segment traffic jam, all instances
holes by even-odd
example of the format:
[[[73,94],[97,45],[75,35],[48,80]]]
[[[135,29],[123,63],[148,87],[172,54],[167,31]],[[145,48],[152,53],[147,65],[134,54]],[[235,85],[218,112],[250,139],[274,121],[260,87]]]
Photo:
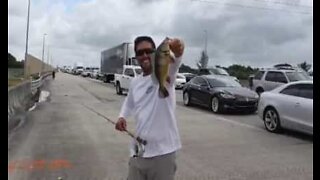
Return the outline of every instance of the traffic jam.
[[[189,107],[193,106],[206,108],[216,114],[227,114],[236,112],[240,116],[244,114],[255,114],[257,120],[264,124],[266,130],[273,133],[279,133],[287,129],[304,133],[309,135],[313,135],[313,79],[312,72],[306,72],[301,68],[286,64],[277,64],[270,68],[261,68],[254,74],[250,75],[247,80],[241,81],[236,76],[230,76],[226,70],[218,66],[207,68],[198,68],[197,73],[185,72],[180,72],[176,75],[175,86],[178,96],[181,96],[184,106]],[[134,56],[130,55],[129,51],[133,47],[128,43],[123,43],[119,45],[101,52],[101,62],[100,67],[86,67],[81,63],[75,63],[74,67],[68,66],[63,66],[60,71],[71,74],[94,79],[107,83],[112,83],[117,94],[122,95],[128,92],[130,83],[133,78],[141,75],[142,70]]]

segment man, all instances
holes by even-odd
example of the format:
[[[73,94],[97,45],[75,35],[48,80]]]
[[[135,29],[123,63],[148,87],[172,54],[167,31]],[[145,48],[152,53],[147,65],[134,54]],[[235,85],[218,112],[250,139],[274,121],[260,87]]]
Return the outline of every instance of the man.
[[[166,87],[169,93],[169,97],[163,98],[159,97],[159,83],[155,84],[152,80],[151,76],[152,72],[152,68],[151,57],[156,47],[154,41],[149,36],[140,36],[135,39],[134,46],[136,57],[142,69],[142,75],[132,79],[127,96],[122,106],[118,121],[115,126],[117,130],[122,131],[126,130],[126,119],[132,114],[134,115],[136,124],[136,135],[148,142],[145,146],[145,151],[141,157],[134,157],[135,153],[135,141],[132,142],[130,150],[131,157],[129,161],[129,167],[128,180],[173,180],[176,170],[176,151],[181,148],[181,144],[175,116],[175,108],[176,104],[175,93],[175,78],[181,64],[181,60],[184,49],[184,45],[182,41],[178,39],[168,39],[170,48],[174,55],[174,62],[170,63],[169,72],[170,80]]]
[[[52,73],[52,78],[55,79],[55,70],[53,70]]]

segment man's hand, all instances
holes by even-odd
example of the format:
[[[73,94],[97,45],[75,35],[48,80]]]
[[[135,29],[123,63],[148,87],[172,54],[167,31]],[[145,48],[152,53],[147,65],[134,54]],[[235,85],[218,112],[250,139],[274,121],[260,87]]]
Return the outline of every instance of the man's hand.
[[[184,44],[182,40],[175,38],[174,39],[170,39],[169,41],[169,45],[171,50],[175,56],[177,58],[181,56],[182,56],[182,55],[184,51]]]
[[[115,126],[115,129],[121,131],[126,131],[127,124],[125,119],[122,117],[120,117],[117,122]]]

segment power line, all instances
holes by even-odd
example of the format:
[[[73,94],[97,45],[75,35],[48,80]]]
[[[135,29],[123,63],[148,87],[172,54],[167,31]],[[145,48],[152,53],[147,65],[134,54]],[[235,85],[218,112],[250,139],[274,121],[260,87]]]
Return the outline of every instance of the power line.
[[[201,0],[192,0],[190,1],[194,1],[206,3],[211,3],[224,5],[236,7],[245,8],[255,9],[268,10],[281,12],[288,13],[292,13],[307,14],[307,15],[311,14],[311,13],[300,11],[290,11],[282,9],[266,8],[266,7],[250,6],[246,5],[231,3],[223,3],[215,1]]]

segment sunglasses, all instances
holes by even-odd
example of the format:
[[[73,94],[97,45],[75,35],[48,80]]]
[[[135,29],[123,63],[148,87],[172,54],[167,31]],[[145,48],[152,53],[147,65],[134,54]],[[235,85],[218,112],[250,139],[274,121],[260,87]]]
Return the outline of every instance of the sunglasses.
[[[136,52],[136,56],[141,56],[145,54],[149,55],[150,54],[156,51],[153,49],[140,49],[142,50],[137,50]]]

